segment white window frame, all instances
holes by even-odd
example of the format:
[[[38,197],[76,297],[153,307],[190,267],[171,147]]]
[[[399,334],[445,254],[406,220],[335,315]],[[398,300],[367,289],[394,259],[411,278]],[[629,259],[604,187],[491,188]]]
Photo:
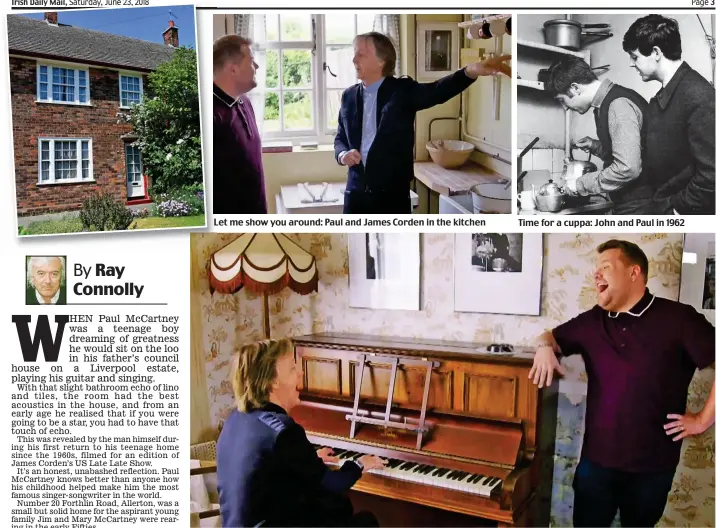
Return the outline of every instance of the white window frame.
[[[38,169],[38,185],[53,185],[72,184],[88,182],[95,182],[93,170],[93,151],[92,138],[86,137],[39,137],[37,145]],[[70,179],[55,179],[55,166],[54,147],[55,141],[74,141],[76,144],[76,151],[78,154],[77,177]],[[50,179],[46,181],[42,181],[42,142],[49,142],[50,162],[49,171]],[[82,178],[82,141],[88,141],[89,166],[88,168],[89,178]]]
[[[311,19],[312,40],[306,41],[276,41],[266,42],[265,47],[266,51],[273,50],[278,51],[278,88],[264,88],[264,104],[268,93],[277,93],[279,97],[279,119],[283,128],[283,117],[281,97],[283,93],[296,92],[310,92],[312,98],[313,128],[309,130],[273,131],[264,131],[262,139],[268,141],[281,140],[290,141],[296,146],[302,141],[316,141],[320,144],[333,144],[337,129],[327,125],[328,113],[327,104],[328,100],[327,73],[322,66],[326,63],[327,47],[325,25],[325,15],[319,14],[312,14]],[[280,51],[284,49],[299,50],[312,50],[311,70],[312,86],[303,88],[282,88],[282,59]],[[357,31],[358,18],[356,14],[352,14],[354,21],[354,32]],[[281,30],[281,17],[279,13],[279,34]]]
[[[331,75],[323,68],[323,64],[332,65],[327,63],[327,48],[330,46],[339,46],[352,48],[352,44],[329,44],[326,39],[325,22],[325,15],[319,15],[321,19],[321,23],[317,25],[317,33],[319,37],[317,40],[317,47],[320,51],[320,55],[321,73],[322,77],[321,82],[321,94],[322,100],[321,102],[323,111],[322,122],[322,131],[324,136],[330,138],[331,145],[337,133],[337,128],[329,127],[328,120],[328,92],[342,90],[334,88],[330,89],[327,86],[327,75]],[[354,35],[358,35],[358,15],[355,13],[347,16],[353,16],[353,29]],[[342,89],[344,92],[348,86]],[[357,77],[354,82],[358,82]]]
[[[91,106],[91,92],[89,68],[87,66],[66,62],[37,60],[36,63],[36,102],[46,104],[76,105],[83,106]],[[53,98],[53,68],[61,68],[75,70],[74,81],[74,101],[55,101]],[[79,72],[84,71],[87,79],[87,102],[79,102]],[[41,99],[41,66],[46,66],[48,71],[47,90],[47,99]]]
[[[119,105],[120,109],[130,109],[132,105],[126,106],[122,106],[122,77],[126,77],[139,78],[139,83],[140,103],[143,98],[143,74],[136,72],[124,71],[120,71],[118,79],[119,97]]]

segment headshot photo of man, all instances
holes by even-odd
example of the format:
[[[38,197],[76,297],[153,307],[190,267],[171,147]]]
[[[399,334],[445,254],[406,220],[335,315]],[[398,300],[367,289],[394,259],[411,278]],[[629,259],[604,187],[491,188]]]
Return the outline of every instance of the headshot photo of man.
[[[28,256],[26,260],[26,305],[40,305],[45,304],[66,305],[65,256]]]

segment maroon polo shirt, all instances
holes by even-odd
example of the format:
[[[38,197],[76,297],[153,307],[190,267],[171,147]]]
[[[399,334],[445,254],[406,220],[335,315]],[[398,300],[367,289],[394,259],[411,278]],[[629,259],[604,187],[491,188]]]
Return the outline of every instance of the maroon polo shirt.
[[[262,161],[261,141],[253,109],[248,97],[244,96],[234,99],[214,84],[213,129],[214,138],[212,191],[213,195],[213,214],[267,214],[267,209]]]
[[[679,464],[681,441],[675,443],[664,431],[668,413],[685,413],[688,388],[696,368],[703,369],[715,362],[715,332],[711,323],[691,306],[654,296],[647,290],[641,300],[628,312],[609,312],[596,306],[554,329],[553,334],[564,355],[579,353],[583,356],[588,376],[586,423],[582,456],[604,467],[634,472],[672,471]]]

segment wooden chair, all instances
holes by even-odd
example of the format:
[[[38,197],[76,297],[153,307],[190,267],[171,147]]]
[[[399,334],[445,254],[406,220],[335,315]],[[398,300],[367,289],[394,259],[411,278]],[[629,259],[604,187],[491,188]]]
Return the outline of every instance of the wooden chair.
[[[190,518],[192,528],[198,528],[221,527],[221,521],[218,500],[218,492],[216,484],[216,441],[211,441],[190,446],[190,457],[193,465],[190,470],[191,480],[190,484],[192,509],[200,508],[200,511],[192,511]]]

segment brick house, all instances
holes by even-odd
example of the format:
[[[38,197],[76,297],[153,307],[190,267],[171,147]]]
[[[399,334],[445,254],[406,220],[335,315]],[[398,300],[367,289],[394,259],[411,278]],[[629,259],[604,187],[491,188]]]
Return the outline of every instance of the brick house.
[[[164,45],[58,23],[58,14],[46,13],[43,21],[19,15],[7,15],[12,119],[18,217],[80,209],[86,198],[98,192],[109,193],[128,204],[149,203],[148,182],[143,172],[140,152],[133,143],[136,139],[129,124],[118,122],[117,114],[128,109],[143,96],[147,81],[147,74],[171,58],[178,45],[178,28],[171,22],[163,33]]]

